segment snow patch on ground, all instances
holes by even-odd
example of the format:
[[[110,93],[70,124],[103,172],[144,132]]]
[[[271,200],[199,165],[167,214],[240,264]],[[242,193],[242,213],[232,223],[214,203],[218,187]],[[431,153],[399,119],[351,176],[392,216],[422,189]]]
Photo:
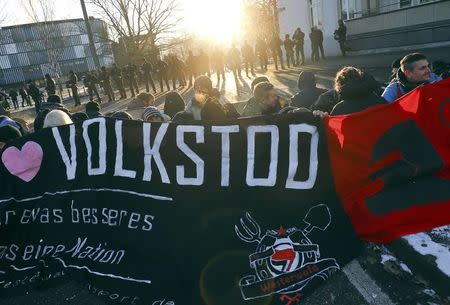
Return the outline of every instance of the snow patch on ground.
[[[410,268],[404,263],[394,256],[392,254],[386,247],[382,246],[380,247],[381,255],[381,264],[384,264],[389,261],[393,262],[399,265],[402,270],[412,275],[414,275],[413,274]]]
[[[398,259],[393,256],[389,254],[382,254],[381,257],[381,264],[383,264],[387,262],[388,261],[392,261],[396,262],[397,260]]]
[[[441,238],[450,240],[450,226],[443,226],[441,227],[436,228],[432,230],[431,229],[431,234],[432,234]]]
[[[410,235],[403,237],[414,249],[414,250],[423,255],[431,255],[436,257],[436,263],[438,268],[445,274],[450,277],[450,249],[444,246],[433,241],[430,236],[424,233],[420,233],[416,234]]]
[[[404,263],[400,263],[400,268],[401,266],[402,270],[412,275],[413,274],[409,267]]]

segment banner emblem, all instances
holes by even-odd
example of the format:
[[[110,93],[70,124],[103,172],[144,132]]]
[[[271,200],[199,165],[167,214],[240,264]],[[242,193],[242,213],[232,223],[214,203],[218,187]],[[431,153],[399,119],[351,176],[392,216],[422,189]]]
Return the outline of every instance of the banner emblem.
[[[314,279],[321,281],[325,280],[333,273],[341,268],[334,258],[321,258],[319,245],[312,242],[309,235],[314,229],[325,231],[331,223],[330,211],[326,205],[320,204],[311,208],[303,218],[304,228],[293,227],[286,229],[282,226],[275,230],[267,230],[263,236],[259,225],[248,212],[240,221],[241,227],[235,226],[235,232],[242,241],[249,243],[257,243],[256,251],[249,256],[250,266],[254,271],[256,275],[249,275],[242,278],[239,283],[242,295],[245,300],[249,300],[268,296],[274,294],[287,294],[301,291]]]

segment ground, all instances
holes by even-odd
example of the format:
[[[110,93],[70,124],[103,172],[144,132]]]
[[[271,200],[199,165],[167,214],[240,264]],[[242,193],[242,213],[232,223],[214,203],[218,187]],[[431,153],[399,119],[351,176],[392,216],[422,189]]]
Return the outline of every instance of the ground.
[[[300,304],[331,304],[342,305],[381,304],[385,305],[394,304],[417,305],[450,304],[450,227],[441,227],[427,233],[422,233],[406,237],[389,245],[366,243],[363,255],[352,262],[328,281],[312,295],[301,300]],[[371,73],[380,81],[386,80],[390,73],[390,63],[401,55],[401,53],[339,58],[330,58],[316,65],[308,65],[298,68],[292,68],[281,71],[273,71],[272,66],[266,74],[274,85],[280,90],[280,95],[287,97],[295,93],[298,74],[302,69],[315,72],[318,86],[331,89],[336,71],[344,66],[351,65],[358,66]],[[68,282],[58,287],[47,290],[30,292],[24,296],[0,301],[0,305],[15,305],[98,304],[103,304],[92,296],[76,282]],[[212,76],[213,83],[221,92],[223,102],[243,102],[251,96],[250,85],[252,78],[247,77],[244,70],[240,79],[238,91],[232,75],[228,72],[226,82],[217,84],[215,75]],[[431,60],[450,60],[450,48],[426,50]],[[102,112],[106,113],[126,109],[129,100],[112,103],[102,103]],[[19,112],[14,112],[12,117],[20,117],[31,122],[34,115],[34,109],[27,109]],[[180,93],[188,100],[193,96],[192,88],[179,88]],[[84,111],[83,106],[74,109],[73,102],[68,99],[65,104],[74,111]],[[162,106],[165,95],[157,93],[157,105]],[[133,112],[134,118],[139,118],[140,113]],[[85,97],[83,103],[87,102]]]

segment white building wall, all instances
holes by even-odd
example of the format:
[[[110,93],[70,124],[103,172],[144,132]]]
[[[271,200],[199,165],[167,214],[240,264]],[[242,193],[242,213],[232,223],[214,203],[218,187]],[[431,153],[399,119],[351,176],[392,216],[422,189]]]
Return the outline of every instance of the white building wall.
[[[286,33],[292,35],[297,27],[300,27],[305,34],[305,55],[309,58],[311,54],[311,43],[309,39],[310,30],[312,25],[311,9],[309,0],[279,0],[280,13],[279,17],[280,25],[280,33],[283,38]],[[319,6],[321,13],[322,20],[318,21],[319,27],[324,32],[324,40],[325,56],[334,56],[340,54],[338,43],[333,39],[333,34],[336,29],[338,24],[339,14],[338,4],[339,0],[319,0]]]

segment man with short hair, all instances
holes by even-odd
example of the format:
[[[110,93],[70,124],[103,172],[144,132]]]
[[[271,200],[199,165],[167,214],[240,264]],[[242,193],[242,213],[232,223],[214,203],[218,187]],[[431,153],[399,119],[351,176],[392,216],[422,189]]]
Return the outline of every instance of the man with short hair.
[[[251,104],[247,104],[243,112],[243,116],[255,116],[276,114],[281,109],[278,96],[274,85],[268,82],[261,82],[255,86],[253,96],[254,94],[254,99]]]
[[[443,79],[431,72],[430,65],[425,55],[420,53],[413,53],[405,56],[400,63],[400,69],[398,70],[396,79],[390,84],[386,88],[381,96],[389,103],[390,103],[413,90],[419,86],[441,80]]]

